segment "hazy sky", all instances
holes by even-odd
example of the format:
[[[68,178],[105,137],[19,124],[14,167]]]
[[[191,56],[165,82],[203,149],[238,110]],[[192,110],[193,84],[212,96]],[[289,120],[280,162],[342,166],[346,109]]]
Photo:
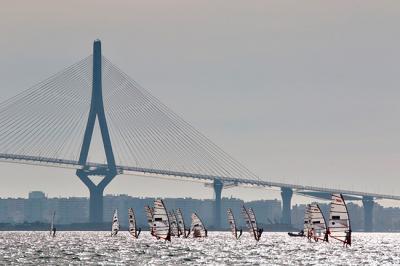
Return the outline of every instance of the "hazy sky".
[[[400,2],[395,1],[183,1],[8,1],[0,0],[0,100],[5,100],[91,53],[92,41],[98,37],[103,41],[103,52],[109,59],[221,147],[263,178],[268,180],[344,188],[399,195],[400,145],[399,101],[400,97]],[[55,169],[2,163],[0,197],[25,196],[32,190],[43,190],[50,196],[88,196],[87,190],[71,170]],[[128,176],[118,176],[109,186],[106,193],[146,196],[190,196],[198,198],[212,198],[213,190],[191,182],[164,181]],[[224,190],[223,195],[254,199],[276,198],[279,194],[270,190],[243,188]]]

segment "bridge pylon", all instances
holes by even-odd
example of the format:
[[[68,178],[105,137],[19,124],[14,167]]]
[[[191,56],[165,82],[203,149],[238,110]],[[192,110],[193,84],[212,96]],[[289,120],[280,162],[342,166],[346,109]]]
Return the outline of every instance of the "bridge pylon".
[[[291,201],[293,193],[293,192],[292,188],[286,187],[281,187],[282,207],[282,218],[281,222],[284,224],[292,225],[291,224]]]
[[[105,188],[117,174],[116,165],[105,115],[102,92],[102,61],[101,44],[100,40],[95,40],[93,46],[93,65],[92,88],[91,102],[90,109],[79,159],[79,164],[83,166],[83,169],[77,169],[76,174],[80,179],[88,188],[90,193],[89,216],[89,222],[94,223],[103,222],[103,193]],[[87,161],[90,145],[92,138],[96,117],[98,118],[98,122],[102,138],[107,164],[101,167],[93,168],[87,166]],[[97,185],[89,178],[91,176],[102,176],[104,177]]]
[[[373,197],[367,196],[363,196],[362,201],[364,209],[364,231],[367,232],[372,232],[373,230],[373,213],[374,201]]]
[[[217,229],[221,228],[221,196],[223,187],[223,183],[222,181],[218,179],[214,179],[214,181],[213,185],[215,197],[214,214],[214,227]]]

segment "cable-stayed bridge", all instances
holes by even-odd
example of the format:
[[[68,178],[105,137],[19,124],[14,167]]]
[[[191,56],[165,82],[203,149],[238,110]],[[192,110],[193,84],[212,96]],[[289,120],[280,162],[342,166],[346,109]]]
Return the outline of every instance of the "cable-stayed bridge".
[[[374,199],[389,199],[400,200],[400,196],[378,194],[267,181],[258,177],[177,115],[102,55],[100,40],[95,40],[93,48],[93,54],[27,90],[0,104],[0,161],[69,168],[76,169],[76,174],[88,188],[90,193],[90,222],[102,221],[104,189],[116,175],[130,173],[148,174],[166,177],[177,177],[185,179],[194,179],[204,182],[213,187],[215,194],[215,226],[219,227],[221,220],[221,197],[222,189],[234,186],[248,186],[277,187],[281,189],[283,206],[282,221],[289,224],[291,220],[290,216],[291,200],[293,192],[305,195],[324,198],[330,193],[342,193],[352,200],[362,200],[365,210],[366,230],[372,230],[372,212]],[[90,161],[89,157],[96,121],[100,130],[101,140],[104,150],[106,162]],[[102,176],[101,182],[97,183],[93,182],[92,176]]]

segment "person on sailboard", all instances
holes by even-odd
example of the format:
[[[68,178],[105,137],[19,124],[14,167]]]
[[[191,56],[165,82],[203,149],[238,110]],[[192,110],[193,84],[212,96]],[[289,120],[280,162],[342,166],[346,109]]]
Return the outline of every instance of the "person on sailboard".
[[[325,242],[329,242],[329,239],[328,238],[330,234],[330,231],[328,227],[325,232],[323,241]]]
[[[351,233],[352,233],[351,229],[350,229],[346,231],[346,235],[345,239],[344,244],[346,247],[351,246]]]
[[[259,240],[260,239],[263,232],[263,228],[259,228],[257,232],[257,239]]]
[[[241,236],[243,232],[242,227],[239,231],[239,235],[237,239],[239,239]]]
[[[56,227],[53,227],[53,232],[52,237],[55,237],[56,233]]]
[[[304,236],[304,230],[302,230],[297,234],[300,236]]]

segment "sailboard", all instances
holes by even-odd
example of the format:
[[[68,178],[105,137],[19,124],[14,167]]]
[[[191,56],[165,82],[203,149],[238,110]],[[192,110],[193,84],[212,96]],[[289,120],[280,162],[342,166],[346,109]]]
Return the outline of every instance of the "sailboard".
[[[145,206],[145,210],[148,226],[149,224],[149,228],[151,235],[155,235],[153,234],[153,230],[154,216],[153,218],[154,209],[150,207],[147,205]]]
[[[207,230],[204,225],[203,223],[196,213],[192,213],[191,220],[192,218],[191,229],[192,233],[193,231],[193,237],[196,238],[207,237]]]
[[[242,230],[238,230],[236,224],[235,218],[234,217],[233,212],[231,208],[228,208],[227,210],[227,214],[228,222],[230,226],[231,231],[236,240],[240,238],[242,234]],[[240,232],[239,236],[238,233],[238,232]]]
[[[55,236],[55,233],[53,233],[54,229],[54,225],[55,217],[56,212],[54,211],[53,211],[51,220],[50,229],[49,235],[51,236]]]
[[[134,210],[131,208],[129,208],[128,211],[128,217],[129,227],[129,231],[132,236],[132,237],[137,238],[139,237],[141,230],[140,228],[138,231],[136,224],[136,220]]]
[[[179,231],[177,220],[177,219],[173,210],[168,212],[168,216],[170,223],[170,230],[171,236],[175,236],[179,237],[180,236]]]
[[[177,220],[177,223],[180,236],[181,235],[185,238],[187,238],[190,234],[190,229],[187,229],[184,222],[183,215],[181,209],[177,208],[175,212]]]
[[[351,244],[351,227],[349,215],[345,201],[342,194],[332,194],[330,212],[329,216],[328,231],[330,237],[336,240],[338,240],[346,244]]]
[[[160,199],[158,199],[154,201],[153,226],[153,235],[157,237],[157,239],[164,239],[169,241],[171,240],[170,227],[170,223],[166,208],[163,201]]]
[[[326,225],[326,221],[320,208],[318,204],[314,203],[309,206],[309,226],[311,230],[311,234],[315,241],[322,240],[324,240],[325,235],[327,227]]]
[[[263,231],[262,229],[257,227],[257,223],[256,218],[254,211],[250,208],[246,209],[245,206],[242,206],[242,214],[244,218],[247,227],[248,227],[250,234],[254,237],[256,241],[259,241],[261,237],[261,235]]]
[[[120,228],[119,223],[118,216],[118,212],[117,208],[114,212],[112,220],[112,225],[111,236],[116,236]]]

